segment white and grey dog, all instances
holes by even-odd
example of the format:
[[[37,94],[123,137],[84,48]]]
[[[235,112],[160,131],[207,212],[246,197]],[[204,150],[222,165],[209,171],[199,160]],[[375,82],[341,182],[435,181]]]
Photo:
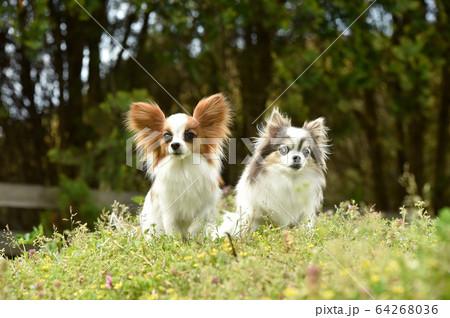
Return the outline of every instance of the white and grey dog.
[[[253,232],[260,225],[268,220],[280,226],[287,227],[305,224],[309,227],[313,226],[316,215],[323,199],[323,190],[326,184],[325,173],[327,168],[325,162],[328,157],[328,146],[327,128],[322,117],[310,122],[305,122],[302,128],[293,127],[290,120],[275,109],[263,128],[259,132],[259,136],[256,140],[254,153],[249,163],[246,167],[237,185],[237,213],[226,213],[223,224],[219,227],[219,237],[228,233],[239,236],[247,232]]]

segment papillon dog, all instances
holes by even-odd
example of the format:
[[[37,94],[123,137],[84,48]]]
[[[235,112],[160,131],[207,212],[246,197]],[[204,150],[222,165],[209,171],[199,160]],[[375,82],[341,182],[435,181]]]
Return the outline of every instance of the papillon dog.
[[[282,227],[289,227],[303,225],[311,228],[323,199],[323,190],[326,184],[325,175],[329,150],[327,131],[323,118],[319,118],[313,121],[304,123],[303,127],[299,128],[291,126],[291,120],[275,109],[266,123],[259,131],[259,138],[256,139],[254,152],[239,181],[236,188],[237,213],[226,213],[222,224],[219,228],[219,236],[224,236],[227,232],[233,235],[242,235],[247,232],[253,232],[262,224],[268,221]]]
[[[135,135],[135,142],[152,182],[150,190],[146,196],[140,217],[141,229],[148,236],[165,234],[174,236],[181,233],[183,240],[198,236],[204,225],[209,223],[217,216],[216,206],[221,194],[220,188],[223,151],[223,147],[227,140],[230,132],[231,118],[231,111],[229,103],[225,96],[221,94],[215,94],[200,101],[195,108],[192,116],[180,113],[166,117],[158,105],[154,103],[135,103],[131,105],[127,120],[128,127]]]

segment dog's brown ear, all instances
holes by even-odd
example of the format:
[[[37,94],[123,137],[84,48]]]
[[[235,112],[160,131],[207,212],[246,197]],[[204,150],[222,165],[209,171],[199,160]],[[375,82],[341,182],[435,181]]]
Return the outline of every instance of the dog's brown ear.
[[[138,151],[146,151],[150,150],[151,152],[156,154],[156,159],[149,161],[145,155],[142,160],[147,160],[149,171],[154,163],[156,161],[164,156],[164,149],[158,145],[160,145],[162,135],[166,128],[166,119],[164,114],[156,103],[133,103],[130,108],[130,110],[127,115],[126,123],[128,130],[134,133],[134,137]]]
[[[133,103],[130,108],[130,110],[127,115],[126,123],[129,130],[135,133],[138,133],[142,130],[147,128],[154,132],[162,132],[164,128],[166,119],[164,114],[160,108],[156,103],[140,103]]]
[[[232,114],[231,106],[226,97],[221,92],[202,99],[197,105],[194,110],[193,117],[198,124],[203,136],[205,137],[226,139],[230,134],[230,130]]]
[[[291,122],[290,119],[284,116],[279,112],[278,108],[275,108],[272,112],[271,116],[270,117],[266,122],[266,124],[265,128],[261,131],[260,135],[261,137],[272,138],[277,137],[277,133],[281,130],[279,129],[285,128],[291,126]]]

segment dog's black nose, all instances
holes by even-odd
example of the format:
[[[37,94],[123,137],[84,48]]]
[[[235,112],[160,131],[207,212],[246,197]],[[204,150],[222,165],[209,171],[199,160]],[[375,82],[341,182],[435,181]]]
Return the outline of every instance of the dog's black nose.
[[[171,148],[174,150],[178,150],[176,149],[180,148],[180,144],[181,143],[175,142],[171,144]]]
[[[301,159],[299,155],[295,155],[291,158],[293,158],[294,163],[300,163]]]

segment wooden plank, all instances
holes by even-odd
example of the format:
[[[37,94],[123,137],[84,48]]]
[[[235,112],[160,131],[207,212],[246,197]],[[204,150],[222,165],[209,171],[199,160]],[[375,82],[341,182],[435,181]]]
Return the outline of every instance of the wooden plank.
[[[121,193],[102,191],[96,190],[92,190],[91,194],[93,200],[95,204],[102,208],[105,207],[110,207],[116,200],[122,204],[131,205],[138,205],[130,199],[133,197],[136,196],[145,196],[145,194],[137,192],[121,192]]]
[[[58,209],[58,187],[47,187],[39,185],[17,184],[0,182],[0,207],[24,208],[35,209]],[[141,196],[145,194],[137,192],[123,192],[119,193],[106,191],[92,190],[91,194],[94,203],[100,207],[98,208],[109,207],[115,200],[121,203],[129,205],[134,203],[131,199],[134,196]]]
[[[28,208],[37,209],[58,208],[57,199],[57,187],[46,187],[39,185],[17,184],[0,182],[0,207]]]

